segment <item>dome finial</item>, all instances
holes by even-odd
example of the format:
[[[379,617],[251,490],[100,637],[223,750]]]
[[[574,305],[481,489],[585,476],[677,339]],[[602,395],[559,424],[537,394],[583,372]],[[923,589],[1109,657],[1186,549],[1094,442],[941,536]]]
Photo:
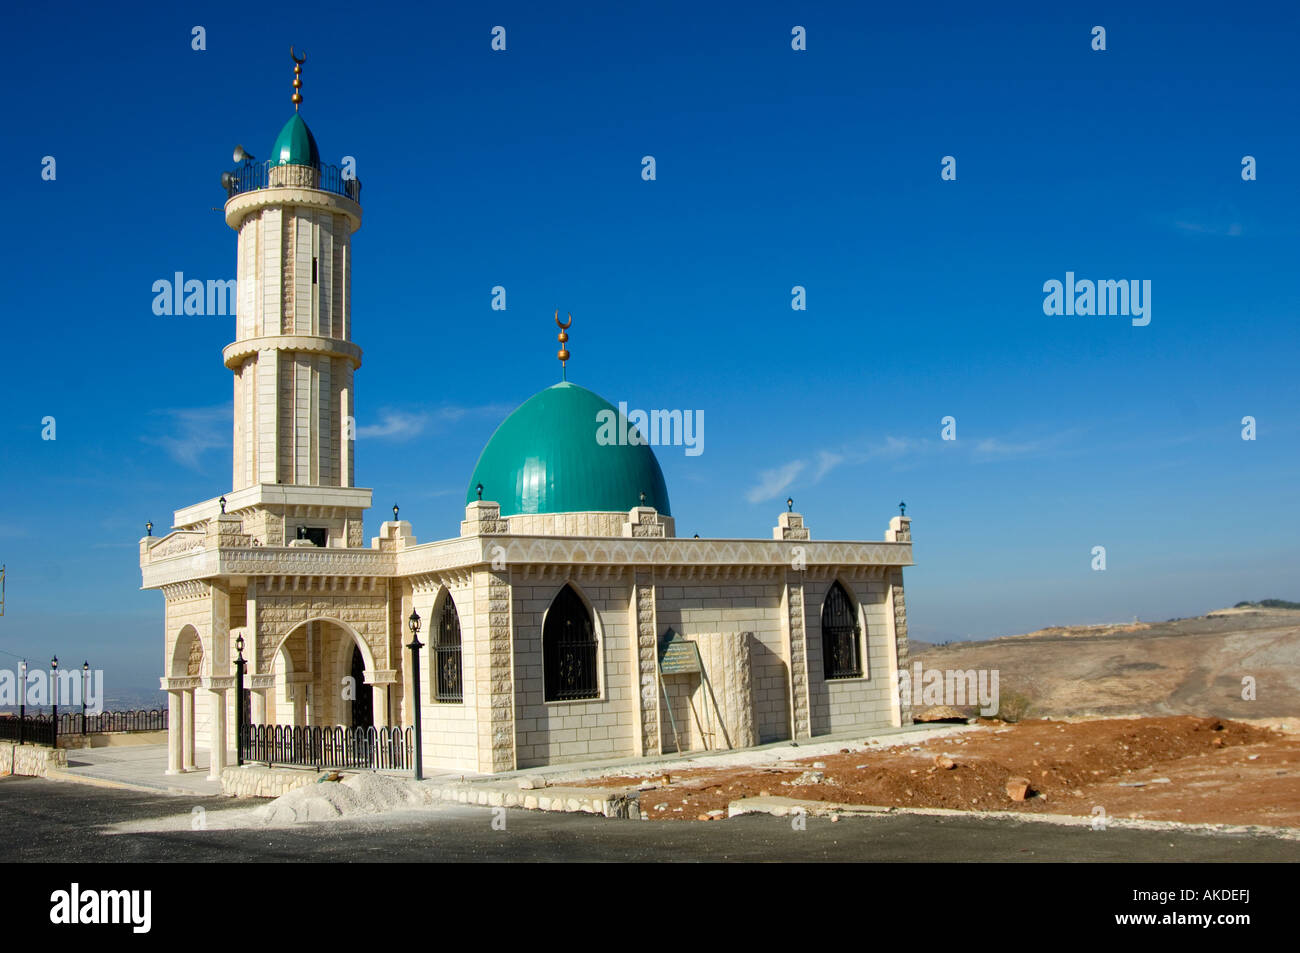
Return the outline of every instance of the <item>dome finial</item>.
[[[567,380],[567,364],[570,354],[566,346],[568,340],[567,329],[572,325],[572,314],[568,313],[568,323],[561,323],[558,317],[558,307],[555,313],[555,321],[557,325],[561,329],[557,338],[561,346],[560,350],[557,353],[557,358],[562,362],[562,380]]]
[[[294,49],[291,45],[291,58],[295,63],[294,71],[295,77],[293,82],[294,92],[291,99],[295,106],[295,111],[298,111],[300,105],[303,100],[300,90],[302,86],[301,74],[302,72],[302,65],[306,59],[305,55],[300,58],[294,53]]]

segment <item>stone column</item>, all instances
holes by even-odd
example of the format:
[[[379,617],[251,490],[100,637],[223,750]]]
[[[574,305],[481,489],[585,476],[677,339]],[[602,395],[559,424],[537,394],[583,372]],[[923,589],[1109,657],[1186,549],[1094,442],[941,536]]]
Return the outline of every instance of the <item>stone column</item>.
[[[787,572],[784,601],[786,612],[785,624],[789,665],[792,739],[797,740],[811,737],[810,703],[807,667],[807,650],[805,625],[803,571],[791,570]]]
[[[372,706],[374,727],[378,728],[390,726],[389,712],[390,704],[390,681],[372,683]],[[375,673],[376,677],[381,673]]]
[[[474,609],[475,614],[476,694],[480,770],[486,772],[512,771],[516,768],[513,655],[514,647],[511,590],[508,570],[493,570],[477,574]],[[480,623],[485,620],[487,624],[485,628]]]
[[[172,775],[181,773],[183,756],[182,741],[186,725],[181,694],[180,690],[168,690],[169,731],[168,736],[168,765],[165,774]]]
[[[195,771],[195,731],[194,724],[195,701],[194,688],[182,691],[183,729],[183,737],[182,746],[183,754],[182,767],[184,771]]]
[[[657,658],[657,629],[655,588],[651,573],[637,572],[632,585],[631,626],[634,641],[633,654],[637,661],[638,723],[637,739],[640,756],[662,754],[660,727],[660,706],[661,694],[658,681]]]
[[[227,749],[226,726],[226,689],[210,689],[210,757],[209,780],[219,780],[225,764]]]
[[[266,711],[267,707],[266,700],[266,689],[258,688],[250,691],[250,708],[251,706],[250,719],[251,723],[259,725],[266,723]]]

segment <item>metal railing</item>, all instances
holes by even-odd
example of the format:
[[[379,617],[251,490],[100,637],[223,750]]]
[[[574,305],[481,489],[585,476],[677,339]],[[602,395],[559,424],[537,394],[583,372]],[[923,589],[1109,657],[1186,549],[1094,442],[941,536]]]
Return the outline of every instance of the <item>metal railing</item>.
[[[59,715],[59,734],[82,733],[124,733],[168,730],[168,709],[151,709],[149,710],[109,711],[84,716],[79,712],[64,712]]]
[[[246,725],[239,733],[239,750],[242,761],[263,763],[269,766],[282,765],[337,769],[356,768],[406,770],[413,764],[413,729],[408,727],[356,728],[341,726]]]
[[[269,174],[271,169],[279,166],[269,160],[261,162],[247,161],[237,166],[223,177],[229,199],[239,194],[269,187]],[[321,164],[319,168],[319,183],[317,189],[348,197],[356,202],[360,202],[361,182],[337,166]]]
[[[57,723],[51,714],[27,714],[23,716],[12,716],[0,717],[0,740],[55,746],[58,734]]]
[[[17,714],[0,715],[0,740],[55,745],[59,736],[82,735],[92,733],[124,733],[168,730],[168,709],[112,711],[83,715],[80,711],[62,712],[58,714],[22,710]]]

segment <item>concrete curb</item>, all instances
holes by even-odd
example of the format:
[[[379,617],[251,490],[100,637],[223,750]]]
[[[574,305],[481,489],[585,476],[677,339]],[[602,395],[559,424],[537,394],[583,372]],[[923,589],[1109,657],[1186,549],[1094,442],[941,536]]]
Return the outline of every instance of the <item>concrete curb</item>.
[[[620,791],[557,786],[551,787],[522,788],[518,781],[503,783],[479,782],[424,782],[432,790],[436,799],[447,802],[490,807],[520,808],[530,810],[570,813],[585,813],[620,819],[641,819],[637,793]]]
[[[1090,816],[1055,814],[1033,814],[1008,811],[975,811],[935,808],[884,807],[772,796],[739,799],[729,803],[728,818],[755,813],[765,813],[780,817],[801,814],[813,816],[868,816],[890,814],[966,818],[988,818],[1079,827],[1093,828],[1095,819]],[[1218,824],[1198,824],[1172,821],[1106,817],[1103,831],[1110,828],[1191,833],[1264,835],[1289,840],[1300,840],[1300,828]]]

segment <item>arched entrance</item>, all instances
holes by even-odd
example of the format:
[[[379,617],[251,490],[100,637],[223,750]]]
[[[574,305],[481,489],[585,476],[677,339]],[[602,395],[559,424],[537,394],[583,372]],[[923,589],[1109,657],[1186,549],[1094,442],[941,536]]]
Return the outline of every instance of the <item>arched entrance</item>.
[[[382,704],[383,697],[367,680],[378,668],[367,646],[349,626],[335,619],[317,618],[298,624],[282,639],[273,655],[276,703],[274,722],[285,725],[318,726],[372,727],[384,723],[382,705],[377,710],[376,699]]]
[[[355,728],[367,728],[374,727],[373,708],[373,687],[364,681],[365,661],[359,646],[354,645],[351,663],[351,675],[355,692],[355,696],[351,704],[351,726]]]

